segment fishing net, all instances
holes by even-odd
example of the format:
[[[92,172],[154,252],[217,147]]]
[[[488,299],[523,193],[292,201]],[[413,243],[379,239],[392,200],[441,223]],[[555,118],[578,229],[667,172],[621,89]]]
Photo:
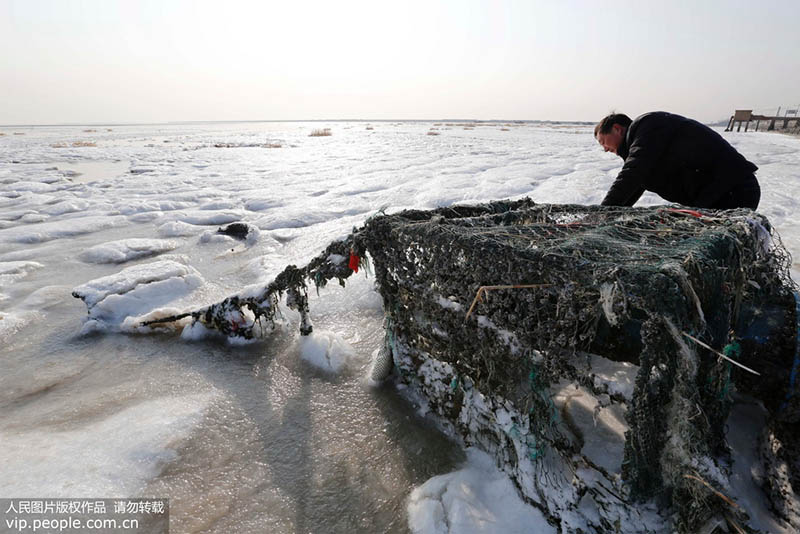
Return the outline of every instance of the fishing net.
[[[754,395],[772,412],[795,402],[792,376],[796,335],[795,288],[789,276],[791,258],[766,218],[749,210],[695,211],[667,207],[635,208],[536,204],[527,199],[375,216],[343,240],[334,242],[302,269],[291,265],[266,287],[187,314],[150,321],[151,326],[187,317],[230,336],[252,337],[274,319],[280,294],[287,293],[287,304],[301,313],[301,332],[310,333],[307,285],[321,287],[336,277],[342,284],[370,255],[385,311],[386,350],[391,352],[397,379],[422,394],[428,408],[466,442],[488,451],[517,484],[524,498],[544,511],[563,532],[591,529],[635,533],[651,529],[648,518],[667,513],[676,530],[690,532],[717,516],[733,524],[746,524],[746,512],[727,497],[725,425],[735,389]],[[565,419],[555,391],[579,387],[624,408],[626,427],[620,478],[581,456],[580,439]],[[638,365],[632,395],[621,397],[593,378],[593,354]]]

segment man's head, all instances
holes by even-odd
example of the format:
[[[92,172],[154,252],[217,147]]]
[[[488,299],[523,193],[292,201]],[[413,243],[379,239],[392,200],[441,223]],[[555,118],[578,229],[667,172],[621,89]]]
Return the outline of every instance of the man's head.
[[[595,137],[607,153],[611,152],[618,154],[619,147],[626,134],[628,126],[631,124],[632,120],[625,114],[612,113],[601,120],[596,126],[594,132]]]

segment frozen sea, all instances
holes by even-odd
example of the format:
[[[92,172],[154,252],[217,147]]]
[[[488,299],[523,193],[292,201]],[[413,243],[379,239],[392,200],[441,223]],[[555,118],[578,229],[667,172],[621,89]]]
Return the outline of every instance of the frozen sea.
[[[288,264],[303,265],[334,239],[342,237],[379,210],[396,211],[528,196],[538,202],[598,204],[621,166],[620,158],[602,152],[588,125],[535,123],[355,122],[218,123],[120,126],[0,127],[0,277],[0,497],[170,497],[172,532],[553,532],[539,512],[518,500],[511,484],[480,451],[466,450],[438,429],[409,399],[391,385],[373,387],[366,378],[371,356],[382,340],[382,310],[373,279],[358,273],[344,289],[333,283],[312,298],[313,338],[300,338],[295,313],[285,309],[283,325],[266,340],[240,347],[214,337],[132,334],[124,319],[161,308],[191,309],[213,302],[253,284],[266,284]],[[800,258],[800,139],[776,133],[722,133],[757,166],[763,194],[759,211],[772,220],[792,254]],[[86,304],[70,295],[74,288],[132,267],[140,267],[132,285],[102,299],[96,320],[88,321]],[[220,225],[242,220],[260,231],[246,243],[213,233]],[[311,130],[329,128],[330,136],[310,136]],[[648,194],[639,205],[662,203]]]

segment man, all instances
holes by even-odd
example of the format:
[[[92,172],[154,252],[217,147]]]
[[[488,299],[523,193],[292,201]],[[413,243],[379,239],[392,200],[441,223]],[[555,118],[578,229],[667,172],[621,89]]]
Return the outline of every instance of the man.
[[[754,173],[758,168],[747,160],[716,132],[697,121],[666,112],[650,112],[632,120],[624,114],[609,114],[595,128],[595,137],[605,150],[619,155],[624,161],[624,165],[601,204],[615,206],[632,206],[645,191],[652,191],[668,201],[699,208],[728,209],[744,207],[756,209],[760,199],[760,188]]]

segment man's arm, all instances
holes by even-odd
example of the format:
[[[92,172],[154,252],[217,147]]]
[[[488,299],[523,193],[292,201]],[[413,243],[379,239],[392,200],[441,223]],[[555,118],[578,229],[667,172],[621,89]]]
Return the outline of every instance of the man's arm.
[[[606,206],[633,206],[646,190],[638,181],[635,176],[624,175],[625,167],[623,169],[615,180],[602,202],[601,205]]]

